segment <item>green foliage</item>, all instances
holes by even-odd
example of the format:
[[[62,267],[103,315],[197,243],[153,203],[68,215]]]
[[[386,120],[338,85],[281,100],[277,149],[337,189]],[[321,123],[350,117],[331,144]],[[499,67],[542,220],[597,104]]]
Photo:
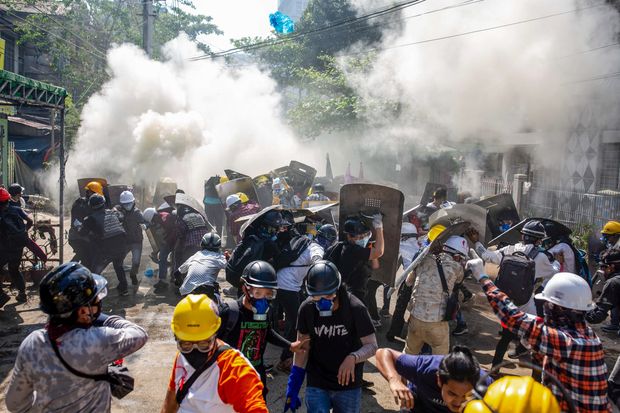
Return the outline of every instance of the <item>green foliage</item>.
[[[581,224],[574,230],[570,236],[574,246],[579,249],[587,251],[588,249],[589,238],[592,236],[593,230],[593,225],[589,224]]]

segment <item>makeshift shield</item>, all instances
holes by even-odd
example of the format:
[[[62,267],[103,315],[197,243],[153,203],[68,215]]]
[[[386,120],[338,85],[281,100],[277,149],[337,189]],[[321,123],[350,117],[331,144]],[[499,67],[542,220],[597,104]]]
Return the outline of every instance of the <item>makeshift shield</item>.
[[[145,231],[146,234],[154,256],[156,257],[161,249],[162,244],[163,240],[158,238],[151,228],[147,228]]]
[[[86,190],[85,188],[87,184],[94,181],[100,183],[104,189],[104,196],[106,193],[105,189],[108,185],[108,181],[104,178],[81,178],[77,180],[77,181],[80,197],[85,197],[86,195]]]
[[[339,239],[343,240],[347,238],[341,231],[348,216],[358,216],[369,217],[378,213],[383,214],[383,222],[385,253],[379,260],[380,265],[379,269],[373,271],[373,278],[383,283],[393,286],[396,272],[399,253],[400,237],[404,200],[404,196],[402,192],[396,189],[384,186],[372,184],[346,184],[340,190],[339,226],[341,230]],[[373,229],[373,239],[375,234]]]
[[[271,205],[273,200],[272,187],[272,178],[270,174],[263,174],[255,177],[253,181],[256,191],[259,203],[262,206],[267,206]]]
[[[165,178],[157,182],[155,193],[153,197],[152,205],[161,205],[165,201],[164,197],[176,193],[177,188],[177,183],[173,181],[168,178]],[[174,205],[169,203],[172,207]]]
[[[267,207],[263,209],[257,213],[252,215],[239,218],[237,222],[244,220],[246,221],[242,226],[240,230],[240,236],[243,237],[246,229],[255,222],[268,212],[272,210],[282,210],[282,207],[279,205],[273,205]]]
[[[225,169],[224,171],[226,175],[229,180],[233,180],[241,178],[249,178],[249,176],[233,170],[229,169]]]
[[[591,287],[593,301],[594,300],[595,301],[599,298],[601,294],[606,281],[605,276],[602,270],[597,270],[599,271],[596,271],[594,276],[592,279],[592,289]]]
[[[175,205],[182,205],[186,206],[199,213],[205,220],[211,226],[204,210],[204,206],[198,201],[189,195],[182,193],[177,193],[175,196],[175,202],[174,200]]]
[[[247,177],[232,180],[216,185],[216,190],[220,199],[220,201],[224,208],[226,208],[226,198],[230,195],[235,194],[239,192],[243,192],[247,195],[249,199],[260,204],[252,178]]]
[[[521,221],[511,194],[503,193],[483,199],[475,203],[475,204],[487,209],[487,236],[486,241],[499,236],[503,233],[500,228],[503,222],[512,226]],[[481,241],[485,241],[485,239],[481,239]]]
[[[456,204],[449,207],[440,209],[432,214],[429,219],[430,228],[436,225],[444,225],[446,228],[458,222],[469,222],[473,228],[477,230],[480,235],[480,239],[485,240],[487,227],[487,210],[475,204]]]
[[[284,166],[275,169],[271,171],[271,174],[273,178],[278,177],[282,177],[286,178],[288,173],[289,167],[290,166]]]
[[[317,172],[316,169],[297,161],[292,160],[290,163],[287,174],[287,183],[293,188],[294,192],[304,198],[307,196],[308,192],[312,185]]]
[[[456,188],[452,187],[447,187],[446,185],[435,183],[428,182],[425,187],[424,192],[419,204],[425,206],[432,201],[432,195],[438,188],[443,187],[447,189],[447,200],[449,201],[456,202]]]
[[[527,222],[536,220],[541,222],[545,228],[547,238],[556,239],[569,236],[572,232],[572,230],[559,222],[549,219],[543,218],[527,218],[512,227],[490,241],[489,241],[488,246],[498,245],[499,246],[512,245],[518,243],[521,239],[521,230]]]
[[[129,186],[127,185],[109,185],[107,188],[110,202],[112,206],[119,205],[120,203],[120,194],[125,191],[129,190]]]
[[[451,225],[444,230],[426,247],[419,253],[414,261],[406,268],[401,276],[405,280],[409,273],[410,273],[417,268],[426,256],[430,253],[436,253],[440,251],[441,247],[449,237],[455,235],[462,236],[471,228],[471,224],[468,222],[459,222]]]

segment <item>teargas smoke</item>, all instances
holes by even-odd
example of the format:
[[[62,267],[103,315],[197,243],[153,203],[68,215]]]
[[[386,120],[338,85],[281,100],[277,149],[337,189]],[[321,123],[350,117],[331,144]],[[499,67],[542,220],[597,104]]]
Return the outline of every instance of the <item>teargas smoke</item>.
[[[371,112],[369,120],[381,133],[382,139],[365,139],[368,153],[383,152],[391,148],[402,153],[408,146],[413,153],[420,146],[445,145],[463,148],[462,142],[471,143],[486,152],[500,152],[508,146],[542,144],[534,153],[546,167],[561,168],[569,132],[585,113],[595,116],[599,125],[617,123],[617,113],[608,109],[618,105],[620,50],[618,45],[619,17],[618,11],[603,1],[530,0],[508,1],[476,0],[438,0],[421,2],[402,11],[405,25],[395,30],[386,24],[383,44],[375,47],[376,61],[369,73],[348,72],[349,79],[364,98],[370,101],[390,101],[400,103],[397,113]],[[390,1],[354,0],[361,14],[386,6]],[[347,57],[360,55],[364,48],[347,51],[341,59],[345,68]],[[471,177],[467,178],[473,193],[480,187]],[[467,164],[469,170],[483,169],[483,165]],[[616,76],[604,77],[612,72]]]
[[[324,155],[316,156],[307,148],[302,148],[280,116],[280,96],[272,79],[251,65],[233,71],[220,60],[189,61],[200,53],[184,34],[164,46],[164,62],[150,60],[139,47],[124,44],[111,50],[108,55],[108,64],[111,78],[97,94],[93,95],[84,108],[77,143],[67,165],[67,179],[69,184],[79,177],[94,175],[105,176],[112,182],[135,183],[155,183],[160,177],[169,176],[194,196],[201,197],[204,179],[227,168],[238,170],[248,174],[259,174],[289,162],[291,157],[310,164],[323,159]]]

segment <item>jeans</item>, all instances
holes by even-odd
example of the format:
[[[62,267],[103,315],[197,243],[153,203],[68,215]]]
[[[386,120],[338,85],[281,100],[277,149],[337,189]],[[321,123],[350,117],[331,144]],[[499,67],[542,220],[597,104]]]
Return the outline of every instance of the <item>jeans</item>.
[[[457,328],[458,326],[462,326],[466,327],[467,325],[467,324],[462,313],[460,309],[459,310],[457,313],[456,318]]]
[[[517,336],[513,334],[509,329],[502,328],[501,337],[499,341],[496,346],[495,353],[492,362],[492,366],[496,366],[502,362],[507,351],[509,346],[510,342],[517,339]]]
[[[363,302],[366,306],[372,319],[375,320],[379,320],[380,316],[378,311],[377,304],[376,295],[378,287],[383,284],[373,279],[368,279],[367,290]]]
[[[610,324],[617,326],[620,325],[620,312],[618,307],[614,307],[611,311]]]
[[[164,280],[167,278],[168,266],[168,257],[171,251],[168,245],[164,244],[161,248],[159,252],[159,262],[158,264],[159,272],[158,272],[160,280]]]
[[[296,325],[298,312],[301,304],[300,292],[278,289],[276,297],[276,302],[284,312],[285,317],[284,338],[292,342],[296,340]],[[292,357],[293,355],[288,348],[282,350],[280,358],[282,361]]]
[[[13,253],[1,254],[0,257],[0,268],[4,267],[4,265],[8,264],[9,275],[10,275],[13,286],[17,289],[19,293],[25,293],[25,281],[19,269],[22,252],[11,252]],[[2,290],[0,286],[0,296]]]
[[[128,251],[128,255],[130,252],[132,256],[132,267],[138,267],[140,266],[142,251],[142,241],[138,242],[134,242],[130,243],[127,244]]]
[[[335,413],[357,413],[361,411],[361,388],[340,391],[326,390],[314,387],[307,387],[305,401],[308,412],[317,413],[329,413],[332,408]]]

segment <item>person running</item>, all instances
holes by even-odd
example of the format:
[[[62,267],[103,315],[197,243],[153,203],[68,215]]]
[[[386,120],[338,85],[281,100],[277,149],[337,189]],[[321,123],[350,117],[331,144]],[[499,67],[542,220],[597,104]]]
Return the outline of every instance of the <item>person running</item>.
[[[486,373],[480,369],[478,361],[469,348],[456,345],[448,355],[410,355],[387,348],[378,349],[376,356],[377,367],[382,375],[388,382],[393,396],[400,407],[410,409],[414,412],[437,413],[459,412],[477,383]],[[492,378],[486,378],[487,386],[492,382]],[[403,379],[407,380],[407,384],[403,383]]]
[[[547,378],[548,374],[556,377],[568,393],[578,412],[610,412],[610,407],[607,395],[607,370],[602,342],[586,322],[585,316],[588,311],[594,308],[590,287],[585,280],[576,274],[566,273],[558,273],[551,278],[541,293],[535,295],[537,299],[543,300],[544,319],[526,313],[518,309],[502,291],[498,289],[485,273],[483,260],[477,257],[466,264],[472,275],[481,285],[493,310],[505,327],[520,339],[526,341],[536,356],[543,359],[543,384],[548,385],[560,403],[562,411],[568,411],[568,402],[559,386]]]
[[[66,365],[84,375],[106,375],[110,363],[134,353],[144,346],[148,338],[146,331],[139,326],[116,315],[102,314],[102,300],[107,294],[107,281],[103,277],[93,274],[79,263],[71,262],[55,267],[40,282],[40,308],[49,317],[45,328],[36,330],[28,335],[20,345],[11,378],[6,393],[6,406],[10,412],[46,412],[69,413],[83,412],[96,413],[111,412],[111,387],[108,381],[81,377],[72,372]]]
[[[285,413],[289,408],[294,411],[301,406],[299,393],[307,372],[308,379],[305,400],[307,411],[315,413],[328,413],[332,409],[336,412],[360,412],[363,366],[365,361],[374,356],[377,346],[375,331],[368,311],[360,300],[352,294],[348,292],[335,265],[327,261],[319,261],[311,266],[308,272],[306,286],[309,297],[300,307],[297,324],[298,340],[306,351],[295,354],[286,392]]]
[[[169,383],[161,413],[194,413],[233,412],[264,413],[268,412],[263,396],[263,385],[257,372],[241,352],[228,346],[216,337],[221,323],[215,303],[205,295],[190,294],[179,302],[174,309],[171,326],[175,339],[178,351],[175,358]]]

